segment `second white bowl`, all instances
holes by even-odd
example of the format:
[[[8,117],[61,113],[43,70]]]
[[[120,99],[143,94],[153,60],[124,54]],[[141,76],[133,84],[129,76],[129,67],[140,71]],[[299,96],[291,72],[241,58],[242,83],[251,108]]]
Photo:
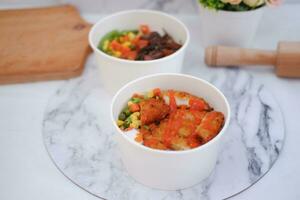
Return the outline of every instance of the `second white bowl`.
[[[131,10],[117,13],[102,19],[93,26],[89,34],[89,43],[95,53],[98,66],[100,70],[101,80],[104,85],[104,87],[111,95],[128,82],[134,79],[145,75],[163,72],[172,72],[177,73],[181,71],[184,56],[186,48],[189,42],[189,31],[183,23],[174,17],[158,11],[142,10]],[[142,24],[147,24],[152,31],[156,31],[162,34],[166,31],[174,40],[182,45],[182,47],[174,53],[163,58],[149,61],[134,61],[117,58],[106,54],[97,48],[99,42],[105,34],[113,30],[128,30],[137,29]]]
[[[250,45],[254,37],[258,27],[264,11],[264,7],[248,11],[233,11],[213,10],[208,8],[204,8],[199,2],[198,4],[200,17],[199,20],[200,28],[200,32],[201,46],[205,47],[213,45],[226,45],[231,46],[246,47]]]

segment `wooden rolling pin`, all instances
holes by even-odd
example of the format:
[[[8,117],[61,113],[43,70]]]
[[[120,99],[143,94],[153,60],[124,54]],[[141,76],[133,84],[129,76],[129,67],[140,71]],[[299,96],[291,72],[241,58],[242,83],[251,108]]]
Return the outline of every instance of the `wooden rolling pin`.
[[[206,48],[205,53],[205,63],[210,66],[232,66],[255,65],[264,65],[275,66],[275,71],[278,76],[282,77],[295,78],[300,78],[300,42],[280,42],[277,47],[277,51],[272,51],[252,49],[247,49],[235,47],[217,46],[211,46]]]

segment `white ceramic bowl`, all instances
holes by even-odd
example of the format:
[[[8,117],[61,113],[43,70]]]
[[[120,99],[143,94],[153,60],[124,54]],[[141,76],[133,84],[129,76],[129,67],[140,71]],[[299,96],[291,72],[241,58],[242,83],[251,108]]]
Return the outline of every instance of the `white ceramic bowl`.
[[[230,115],[230,107],[224,95],[213,85],[201,79],[188,75],[167,73],[169,74],[161,74],[149,75],[130,82],[120,89],[113,98],[111,108],[111,119],[117,133],[116,136],[123,163],[129,174],[139,182],[147,186],[159,189],[170,190],[174,190],[186,188],[196,184],[209,176],[215,166],[218,154],[219,147],[229,123]],[[225,123],[219,134],[209,142],[199,147],[190,150],[180,151],[167,151],[151,149],[138,143],[131,139],[122,131],[118,127],[115,123],[120,112],[129,100],[133,93],[140,92],[145,92],[157,87],[163,90],[168,89],[181,90],[204,98],[215,110],[223,112],[225,116]]]
[[[102,19],[93,26],[89,34],[89,43],[95,53],[96,59],[100,70],[101,80],[104,85],[104,87],[111,95],[128,82],[134,79],[145,75],[163,72],[172,72],[177,73],[181,71],[182,63],[186,48],[189,42],[189,32],[184,24],[174,17],[158,11],[142,10],[133,10],[129,11],[124,11],[109,16]],[[138,29],[140,24],[145,24],[149,25],[150,29],[154,31],[158,31],[160,34],[164,34],[164,29],[175,41],[181,43],[182,47],[174,53],[163,58],[149,61],[134,61],[117,58],[106,54],[97,48],[100,41],[104,35],[113,30],[125,30]]]

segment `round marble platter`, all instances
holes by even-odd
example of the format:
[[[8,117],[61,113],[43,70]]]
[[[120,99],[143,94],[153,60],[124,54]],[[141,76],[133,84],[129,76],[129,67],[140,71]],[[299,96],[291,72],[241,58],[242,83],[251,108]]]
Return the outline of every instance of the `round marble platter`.
[[[251,186],[267,173],[278,158],[284,142],[284,123],[280,109],[274,98],[262,83],[258,83],[252,75],[237,69],[209,69],[205,66],[200,67],[191,62],[183,69],[183,73],[193,75],[207,80],[220,88],[230,102],[232,113],[231,122],[224,140],[214,172],[204,181],[190,188],[176,191],[167,191],[157,190],[141,185],[128,175],[122,164],[114,138],[114,134],[109,115],[110,102],[111,98],[102,87],[93,54],[88,60],[84,74],[78,78],[67,81],[56,92],[50,100],[44,115],[43,128],[43,136],[46,147],[53,161],[63,174],[73,182],[87,191],[101,198],[111,200],[145,200],[149,199],[162,200],[225,199],[237,194]]]

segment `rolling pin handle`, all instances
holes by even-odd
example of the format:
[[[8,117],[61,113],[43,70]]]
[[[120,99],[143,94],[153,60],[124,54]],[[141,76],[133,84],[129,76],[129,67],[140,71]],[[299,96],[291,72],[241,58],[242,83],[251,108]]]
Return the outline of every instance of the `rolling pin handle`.
[[[210,46],[205,49],[205,63],[210,66],[232,66],[255,65],[273,65],[273,67],[276,63],[276,57],[277,55],[275,51],[269,51],[250,49],[245,49],[236,47],[216,46]]]

